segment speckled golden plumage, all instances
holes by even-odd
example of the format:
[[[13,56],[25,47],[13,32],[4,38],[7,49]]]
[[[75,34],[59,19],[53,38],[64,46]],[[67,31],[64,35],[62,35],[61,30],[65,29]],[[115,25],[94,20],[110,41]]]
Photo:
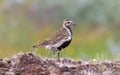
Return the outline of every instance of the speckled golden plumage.
[[[55,56],[55,52],[58,51],[58,57],[59,59],[60,50],[68,46],[70,43],[72,39],[72,32],[71,28],[74,24],[72,20],[67,19],[63,21],[63,27],[57,31],[52,34],[46,39],[41,43],[37,45],[34,45],[33,48],[39,48],[37,47],[42,46],[46,48],[46,49],[53,50],[54,54],[54,58]]]
[[[56,44],[60,41],[64,39],[65,39],[69,38],[67,37],[70,36],[67,30],[65,29],[67,28],[61,28],[61,29],[49,36],[46,40],[41,43],[42,46],[46,45],[50,45],[48,44],[52,45]]]

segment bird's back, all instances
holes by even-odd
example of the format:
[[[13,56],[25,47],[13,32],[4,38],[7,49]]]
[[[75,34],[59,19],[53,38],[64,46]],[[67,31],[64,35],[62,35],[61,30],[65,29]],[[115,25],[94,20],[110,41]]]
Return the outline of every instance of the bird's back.
[[[57,47],[58,45],[58,47],[62,45],[64,42],[69,41],[72,39],[72,34],[71,29],[65,28],[64,27],[59,30],[50,35],[50,36],[41,43],[42,46],[46,46],[49,45],[55,47]]]

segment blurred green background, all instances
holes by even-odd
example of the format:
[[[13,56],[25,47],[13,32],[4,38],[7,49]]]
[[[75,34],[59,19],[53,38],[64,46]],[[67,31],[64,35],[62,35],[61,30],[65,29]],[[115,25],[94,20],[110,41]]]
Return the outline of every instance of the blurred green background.
[[[62,27],[62,23],[65,18],[69,18],[73,20],[73,21],[78,25],[72,28],[73,32],[73,39],[71,44],[61,52],[61,56],[64,57],[69,57],[77,59],[82,58],[80,59],[95,58],[98,56],[105,56],[106,58],[110,58],[120,54],[120,0],[0,0],[0,58],[5,57],[10,57],[16,53],[21,52],[26,52],[33,51],[32,46],[32,45],[37,44],[41,42],[52,33],[61,27]],[[52,51],[48,51],[43,48],[40,48],[35,52],[39,55],[43,57],[49,57],[52,55]]]

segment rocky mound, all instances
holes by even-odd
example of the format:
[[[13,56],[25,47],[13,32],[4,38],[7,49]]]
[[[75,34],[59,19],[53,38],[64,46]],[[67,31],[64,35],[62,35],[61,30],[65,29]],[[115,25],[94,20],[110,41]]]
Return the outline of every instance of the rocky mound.
[[[43,59],[39,57],[32,53],[19,53],[17,54],[11,58],[9,59],[5,59],[7,58],[0,59],[0,75],[120,75],[120,62],[102,62],[99,64],[92,64],[87,62],[87,63],[83,61],[75,61],[71,59],[63,59],[59,60],[53,59]]]

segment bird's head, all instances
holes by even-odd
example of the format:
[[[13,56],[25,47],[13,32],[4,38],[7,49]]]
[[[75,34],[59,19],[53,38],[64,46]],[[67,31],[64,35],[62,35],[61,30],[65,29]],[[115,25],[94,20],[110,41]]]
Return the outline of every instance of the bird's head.
[[[63,27],[71,27],[75,25],[75,24],[72,20],[68,19],[65,19],[63,22]]]

